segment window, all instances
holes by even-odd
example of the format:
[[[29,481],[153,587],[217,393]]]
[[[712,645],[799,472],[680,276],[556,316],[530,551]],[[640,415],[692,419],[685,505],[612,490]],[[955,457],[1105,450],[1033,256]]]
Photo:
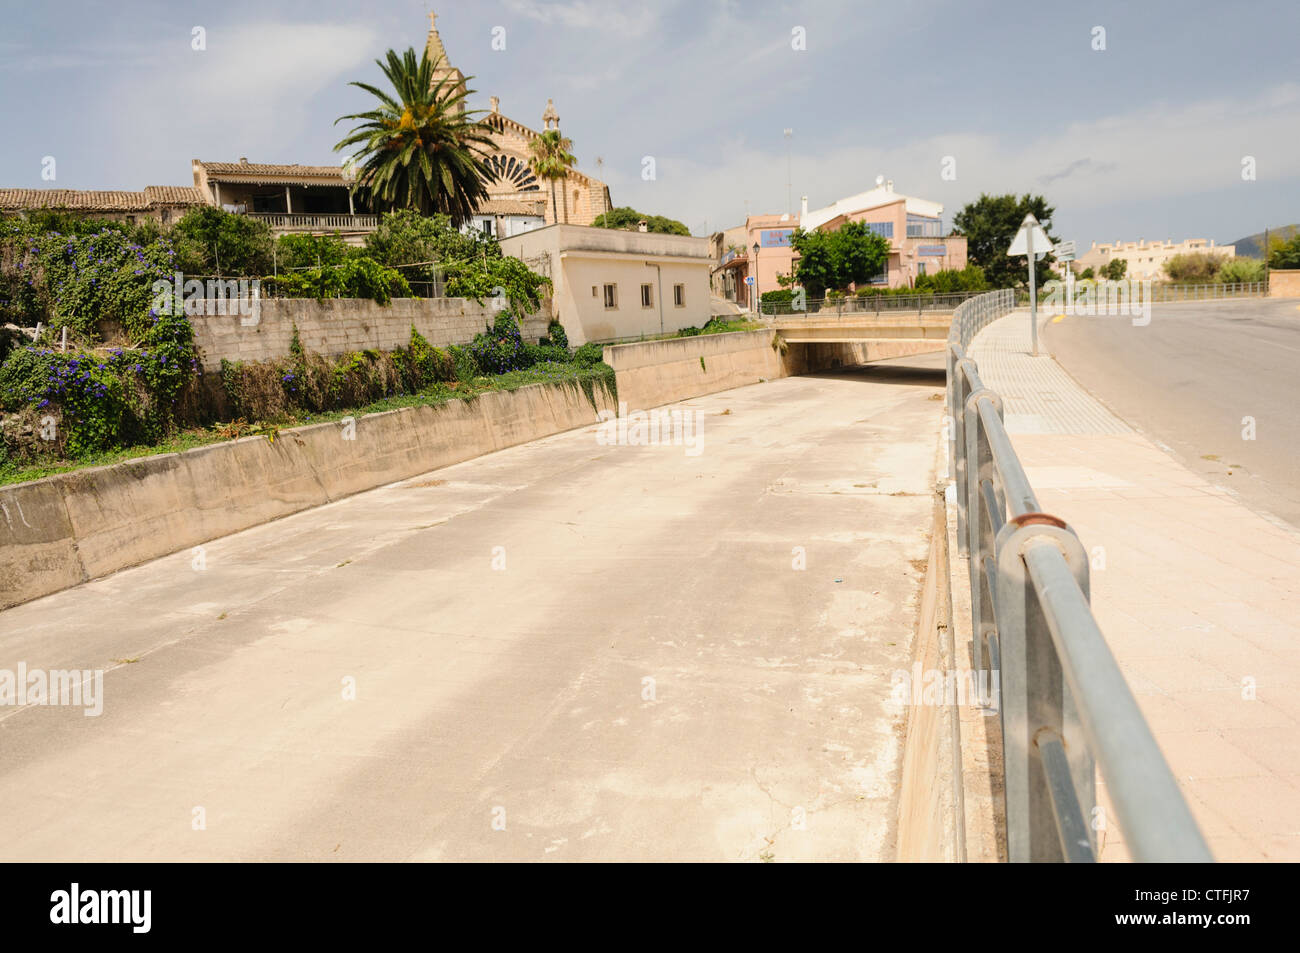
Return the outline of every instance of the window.
[[[615,309],[617,306],[617,288],[616,284],[609,283],[604,285],[604,307],[607,309]]]
[[[677,307],[685,307],[685,285],[680,283],[674,285],[673,293],[674,297],[674,305]]]
[[[592,297],[599,297],[599,292],[597,286],[593,285],[591,288]]]
[[[646,283],[641,285],[641,303],[643,308],[648,308],[653,307],[653,289],[651,284]]]
[[[893,239],[893,224],[892,220],[887,222],[878,222],[864,223],[868,231],[884,238]]]
[[[480,227],[483,234],[489,236],[493,235],[493,220],[484,218],[480,223]]]

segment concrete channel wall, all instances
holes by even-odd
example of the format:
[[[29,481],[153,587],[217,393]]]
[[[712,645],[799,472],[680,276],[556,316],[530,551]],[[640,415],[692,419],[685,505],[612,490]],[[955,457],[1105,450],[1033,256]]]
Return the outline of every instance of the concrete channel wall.
[[[356,418],[353,430],[338,421],[282,431],[273,442],[262,436],[82,470],[0,488],[0,608],[11,606],[186,548],[353,494],[507,447],[596,422],[599,409],[615,409],[607,394],[597,385],[589,398],[577,384],[534,384],[512,392],[490,392],[472,400],[403,409]]]
[[[356,418],[354,439],[344,439],[341,423],[326,423],[283,431],[273,442],[261,436],[66,473],[23,484],[0,487],[0,608],[18,604],[122,569],[333,500],[500,449],[596,422],[599,410],[618,410],[613,400],[597,385],[591,399],[575,384],[536,384],[513,392],[491,392],[473,400],[399,410]],[[791,346],[783,356],[772,347],[773,331],[763,330],[607,347],[606,358],[616,369],[620,399],[638,410],[764,380],[890,356],[893,343]],[[283,337],[292,315],[286,312],[277,325],[263,320],[263,332]],[[405,322],[410,316],[394,313],[385,317]]]

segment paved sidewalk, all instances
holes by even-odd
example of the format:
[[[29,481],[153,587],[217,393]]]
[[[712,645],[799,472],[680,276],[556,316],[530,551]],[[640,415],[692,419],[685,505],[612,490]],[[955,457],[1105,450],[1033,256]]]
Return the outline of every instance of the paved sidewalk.
[[[1028,316],[1019,312],[994,323],[976,338],[969,350],[986,385],[1002,394],[1008,430],[1044,509],[1067,520],[1093,555],[1092,602],[1097,619],[1218,860],[1300,860],[1300,570],[1300,534],[1251,511],[1229,491],[1208,483],[1108,412],[1046,356],[1030,358]],[[1128,859],[1121,832],[1113,822],[1101,841],[1103,861]],[[1108,809],[1104,779],[1099,779],[1100,802]]]

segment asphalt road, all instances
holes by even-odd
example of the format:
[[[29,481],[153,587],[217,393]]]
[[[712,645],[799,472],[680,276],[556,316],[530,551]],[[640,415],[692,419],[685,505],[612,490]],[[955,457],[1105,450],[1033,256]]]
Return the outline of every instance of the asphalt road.
[[[907,359],[930,370],[883,365],[754,385],[681,404],[703,420],[703,449],[600,445],[594,426],[502,451],[206,544],[203,570],[184,552],[0,613],[0,668],[104,670],[102,715],[49,705],[0,710],[0,858],[11,860],[616,860],[876,860],[893,858],[904,707],[890,696],[893,673],[908,669],[931,513],[943,367],[937,357]]]
[[[1295,299],[1244,299],[1228,301],[1154,305],[1150,324],[1135,327],[1130,317],[1040,315],[1044,346],[1074,378],[1124,420],[1170,450],[1193,470],[1234,491],[1250,508],[1300,527],[1300,302]],[[1243,439],[1245,417],[1254,417],[1255,439]]]

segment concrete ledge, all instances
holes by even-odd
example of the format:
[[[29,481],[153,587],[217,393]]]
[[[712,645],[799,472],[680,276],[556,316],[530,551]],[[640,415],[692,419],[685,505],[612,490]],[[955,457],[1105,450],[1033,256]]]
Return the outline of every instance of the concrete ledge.
[[[952,862],[965,860],[965,839],[960,762],[960,739],[956,736],[958,716],[954,706],[926,696],[926,703],[917,703],[918,690],[925,685],[928,673],[953,671],[955,667],[947,649],[947,636],[950,631],[946,545],[947,536],[941,497],[935,501],[926,573],[919,604],[912,658],[911,684],[904,683],[913,697],[905,701],[908,712],[900,781],[897,859],[906,862]]]
[[[773,340],[780,332],[773,329],[753,330],[605,346],[604,359],[615,371],[619,397],[632,409],[644,409],[763,381],[885,359],[940,350],[943,344],[925,341],[882,341],[789,343],[783,354],[773,347]]]
[[[597,422],[598,411],[615,408],[602,387],[593,388],[594,404],[576,382],[531,385],[512,392],[492,392],[467,401],[408,408],[356,418],[354,433],[338,421],[285,430],[273,441],[257,437],[72,472],[0,489],[0,609],[19,604],[91,579],[346,496],[504,448]]]

